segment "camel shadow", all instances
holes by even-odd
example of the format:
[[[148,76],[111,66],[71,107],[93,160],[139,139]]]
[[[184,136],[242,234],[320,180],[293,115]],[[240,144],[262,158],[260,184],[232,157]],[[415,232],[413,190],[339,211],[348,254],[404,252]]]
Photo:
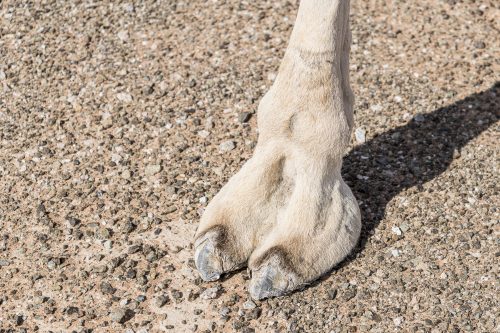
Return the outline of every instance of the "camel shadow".
[[[363,225],[359,243],[351,255],[334,269],[346,265],[362,252],[373,231],[383,219],[387,205],[396,195],[413,186],[420,186],[445,172],[458,152],[469,142],[498,121],[500,113],[500,80],[487,90],[470,96],[451,105],[440,108],[431,113],[415,117],[408,124],[390,130],[355,148],[345,157],[342,172],[344,180],[351,188],[360,205]]]
[[[316,286],[340,268],[346,266],[362,252],[373,231],[383,221],[387,204],[397,195],[408,188],[421,185],[435,178],[447,170],[455,155],[469,142],[498,121],[500,117],[500,80],[488,90],[475,94],[448,106],[437,109],[431,113],[415,117],[407,124],[382,133],[369,141],[356,147],[344,157],[342,172],[344,181],[348,184],[359,203],[362,215],[362,228],[359,242],[351,254],[342,262],[317,280],[301,289]],[[242,270],[225,275],[225,281]]]

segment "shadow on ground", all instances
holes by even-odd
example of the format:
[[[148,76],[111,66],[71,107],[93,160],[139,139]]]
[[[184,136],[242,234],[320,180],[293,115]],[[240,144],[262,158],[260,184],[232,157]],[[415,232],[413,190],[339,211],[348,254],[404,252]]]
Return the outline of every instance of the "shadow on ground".
[[[355,148],[344,158],[342,172],[343,177],[360,204],[362,216],[362,229],[359,243],[351,255],[321,278],[309,286],[315,286],[327,278],[334,271],[349,264],[362,252],[373,231],[384,218],[386,206],[393,198],[403,191],[414,186],[421,186],[446,171],[454,158],[467,143],[478,136],[500,119],[500,82],[496,82],[490,89],[470,96],[451,105],[438,109],[433,112],[415,117],[406,125],[390,130]],[[225,275],[226,280],[240,271]],[[369,177],[360,180],[358,176]]]
[[[421,185],[433,179],[446,171],[454,158],[466,144],[498,121],[500,114],[500,82],[496,82],[490,89],[470,96],[451,105],[438,109],[431,113],[415,117],[406,125],[390,130],[355,148],[345,157],[342,173],[345,180],[350,186],[360,204],[363,226],[359,244],[354,253],[340,265],[348,264],[359,253],[363,250],[370,235],[384,217],[386,206],[396,195],[408,188]],[[366,180],[359,179],[358,175],[368,177]]]

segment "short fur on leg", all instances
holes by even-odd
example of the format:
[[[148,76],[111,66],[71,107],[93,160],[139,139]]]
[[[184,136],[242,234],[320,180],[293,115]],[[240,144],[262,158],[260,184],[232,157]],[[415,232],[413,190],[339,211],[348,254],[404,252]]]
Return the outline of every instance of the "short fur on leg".
[[[258,299],[282,295],[316,279],[345,258],[357,243],[361,227],[360,214],[357,203],[349,188],[343,181],[340,173],[343,154],[347,148],[353,123],[353,96],[349,82],[349,50],[350,44],[349,15],[349,1],[337,0],[312,0],[301,2],[295,26],[278,75],[273,85],[260,103],[258,113],[259,140],[254,155],[211,202],[202,218],[195,242],[195,262],[204,280],[215,280],[223,273],[240,267],[248,259],[252,274],[250,288],[251,296]]]
[[[347,147],[353,123],[353,97],[348,77],[350,38],[348,1],[321,1],[303,1],[300,6],[296,24],[276,82],[264,99],[259,110],[259,123],[262,139],[276,138],[280,128],[287,127],[280,138],[285,144],[284,178],[293,179],[294,186],[286,205],[280,207],[274,227],[252,254],[249,263],[252,273],[250,292],[255,299],[282,295],[316,279],[344,259],[357,243],[361,228],[361,219],[358,205],[348,186],[343,182],[340,172],[343,155]]]

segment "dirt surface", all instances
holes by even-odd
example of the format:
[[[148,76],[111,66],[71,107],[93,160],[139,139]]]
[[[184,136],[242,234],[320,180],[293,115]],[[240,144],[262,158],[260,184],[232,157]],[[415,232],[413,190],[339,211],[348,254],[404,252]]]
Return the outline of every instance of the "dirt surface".
[[[249,302],[246,290],[248,274],[242,270],[217,283],[202,283],[192,265],[192,238],[205,205],[250,155],[257,139],[256,110],[259,100],[273,82],[299,5],[294,1],[122,1],[3,0],[0,6],[0,332],[232,332],[493,332],[499,330],[498,145],[500,31],[500,2],[491,0],[352,1],[351,79],[356,98],[356,132],[344,161],[343,174],[361,205],[364,227],[360,244],[347,260],[316,284],[289,296],[257,303]]]

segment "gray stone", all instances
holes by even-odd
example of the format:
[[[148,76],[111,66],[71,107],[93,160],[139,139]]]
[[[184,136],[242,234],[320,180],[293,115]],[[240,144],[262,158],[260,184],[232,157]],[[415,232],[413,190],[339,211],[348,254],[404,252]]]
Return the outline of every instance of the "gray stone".
[[[138,244],[134,245],[133,245],[129,247],[127,253],[129,254],[133,254],[138,252],[142,250],[142,245]]]
[[[355,297],[357,293],[357,290],[355,289],[349,289],[344,293],[343,297],[345,301],[348,301]]]
[[[109,250],[112,249],[113,242],[110,240],[106,240],[103,244],[104,247]]]
[[[58,265],[52,260],[48,260],[50,261],[47,263],[48,268],[52,270],[53,269]]]
[[[228,316],[230,312],[231,311],[229,307],[223,307],[220,311],[219,313],[222,319],[223,318],[224,318]]]
[[[403,222],[399,227],[403,233],[407,232],[409,230],[410,226],[407,224],[409,223]]]
[[[478,49],[482,49],[486,48],[486,44],[482,41],[478,41],[474,42],[474,47]]]
[[[77,218],[69,216],[65,218],[71,227],[74,227],[80,224],[81,221]]]
[[[228,152],[234,149],[235,149],[236,145],[235,144],[232,140],[229,140],[224,142],[219,145],[219,151],[222,152]]]
[[[249,300],[243,303],[243,308],[247,310],[253,309],[256,308],[256,304],[251,300]]]
[[[425,121],[425,116],[422,114],[417,114],[416,116],[415,114],[414,120],[417,122],[421,122]]]
[[[337,294],[337,290],[335,289],[330,289],[329,291],[328,289],[327,295],[327,299],[329,300],[333,300],[335,299]]]
[[[160,308],[162,307],[169,302],[170,299],[169,298],[167,295],[159,295],[155,300],[155,305]]]
[[[97,234],[98,238],[105,239],[109,239],[111,236],[111,231],[107,228],[100,228],[97,230]]]
[[[247,112],[243,112],[238,115],[238,119],[240,123],[244,123],[248,122],[251,118],[252,114]]]
[[[124,323],[134,316],[134,314],[132,310],[128,309],[119,308],[111,311],[110,316],[111,320],[118,323]]]
[[[165,211],[168,214],[176,211],[177,209],[178,208],[174,206],[170,206],[166,208]]]
[[[220,290],[220,287],[218,286],[212,288],[208,288],[200,294],[200,298],[207,300],[209,299],[213,299],[217,298]]]
[[[115,293],[116,292],[116,288],[112,287],[112,285],[110,283],[106,282],[102,282],[100,285],[101,292],[105,294],[109,294],[111,295]]]
[[[143,93],[146,95],[151,95],[154,91],[154,85],[148,85],[143,88]]]

